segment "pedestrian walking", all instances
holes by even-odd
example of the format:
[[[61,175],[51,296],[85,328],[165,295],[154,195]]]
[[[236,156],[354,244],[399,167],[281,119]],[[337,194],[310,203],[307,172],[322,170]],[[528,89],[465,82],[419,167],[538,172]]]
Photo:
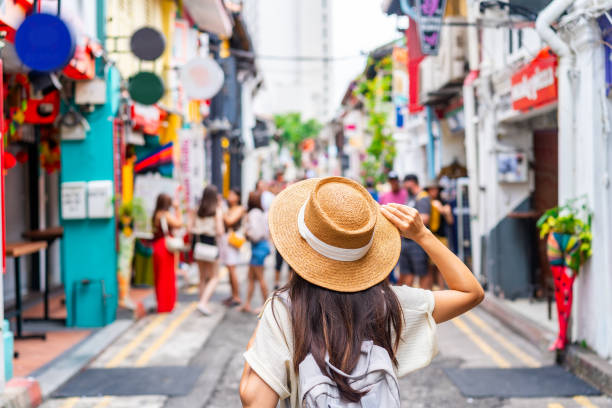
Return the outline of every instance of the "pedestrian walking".
[[[162,313],[171,312],[174,308],[176,301],[176,264],[175,255],[167,246],[166,238],[172,237],[172,230],[183,227],[183,219],[178,200],[174,200],[167,194],[163,193],[158,195],[152,219],[153,236],[153,261],[155,292],[157,303],[157,312]]]
[[[206,187],[203,192],[199,207],[190,229],[193,235],[193,252],[199,271],[199,301],[197,308],[202,314],[207,316],[212,314],[209,304],[210,299],[215,290],[219,280],[218,271],[218,266],[219,251],[218,242],[221,238],[223,234],[223,217],[217,190],[216,186],[211,184]]]
[[[384,193],[380,195],[379,202],[382,206],[383,205],[394,203],[401,204],[405,204],[408,198],[408,192],[404,189],[402,189],[399,180],[399,176],[394,170],[388,173],[387,177],[391,188],[390,191]]]
[[[290,407],[356,406],[360,401],[367,406],[400,407],[397,377],[428,365],[436,353],[436,324],[453,318],[475,306],[483,299],[484,292],[467,267],[425,228],[417,210],[393,203],[380,208],[361,185],[344,177],[304,180],[288,188],[277,197],[270,211],[270,234],[277,247],[295,271],[286,289],[276,293],[266,304],[245,355],[246,361],[240,385],[240,395],[244,407],[275,407],[280,399],[289,399]],[[442,271],[450,290],[434,292],[405,286],[392,288],[385,277],[397,262],[401,247],[400,234],[422,245]]]
[[[366,187],[368,191],[371,195],[374,200],[378,202],[379,200],[379,195],[378,190],[377,190],[375,181],[371,178],[366,179]]]
[[[400,257],[400,277],[398,283],[400,285],[413,286],[415,277],[419,277],[419,287],[426,289],[431,289],[433,285],[433,279],[429,269],[429,260],[426,252],[415,242],[408,238],[402,238],[402,249]],[[412,173],[404,177],[404,189],[407,193],[407,199],[405,203],[408,207],[415,208],[419,213],[424,225],[428,225],[430,221],[431,202],[427,193],[420,186],[418,177]]]
[[[231,295],[223,301],[225,306],[232,307],[241,305],[240,289],[236,270],[237,266],[241,261],[241,249],[246,240],[242,232],[242,222],[246,214],[246,209],[240,204],[241,196],[241,192],[237,189],[231,189],[228,194],[227,199],[227,211],[223,214],[223,219],[225,230],[225,234],[220,245],[221,255],[221,262],[227,267],[231,291]]]
[[[248,277],[247,297],[242,310],[246,312],[252,312],[251,303],[255,288],[255,282],[259,283],[263,300],[267,299],[268,295],[268,289],[264,277],[264,263],[265,259],[270,253],[270,248],[267,240],[268,236],[268,225],[267,218],[261,207],[261,194],[255,191],[249,194],[248,203],[248,210],[245,233],[247,238],[251,244],[251,257],[249,266]],[[259,312],[260,307],[254,311]]]
[[[451,207],[441,196],[442,187],[436,179],[428,183],[424,189],[427,193],[429,197],[431,205],[431,209],[429,223],[429,228],[434,235],[447,247],[449,247],[449,242],[448,238],[450,226],[454,225],[454,219]],[[430,272],[432,275],[432,279],[438,287],[442,288],[444,284],[442,277],[435,265],[430,264]]]

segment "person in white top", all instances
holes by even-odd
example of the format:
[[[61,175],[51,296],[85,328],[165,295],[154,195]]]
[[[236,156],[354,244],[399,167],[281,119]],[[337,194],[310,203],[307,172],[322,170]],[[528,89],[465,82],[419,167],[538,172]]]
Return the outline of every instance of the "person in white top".
[[[193,235],[193,248],[198,243],[204,244],[213,247],[218,247],[218,242],[222,236],[223,232],[223,217],[219,199],[217,189],[214,185],[209,185],[204,189],[199,207],[192,222],[190,230]],[[218,271],[218,260],[210,261],[199,260],[196,256],[196,261],[200,272],[199,289],[200,300],[198,304],[197,308],[202,314],[207,316],[212,314],[208,303],[215,290],[219,280]]]
[[[300,363],[314,359],[318,367],[334,366],[335,370],[321,370],[345,401],[357,403],[368,394],[352,388],[345,373],[352,374],[362,359],[362,346],[368,342],[383,349],[391,360],[396,376],[402,376],[429,364],[437,351],[436,324],[460,315],[480,303],[484,297],[484,291],[469,269],[426,228],[416,210],[397,204],[380,207],[364,187],[342,176],[302,181],[291,186],[278,195],[269,212],[270,235],[276,246],[295,272],[287,286],[274,294],[265,305],[259,324],[248,344],[239,392],[244,407],[272,408],[277,406],[279,399],[288,399],[288,407],[303,407],[304,388],[302,384],[309,378],[300,378]],[[424,248],[446,280],[449,290],[433,292],[404,286],[391,288],[386,278],[398,261],[401,246],[400,235],[412,239]]]

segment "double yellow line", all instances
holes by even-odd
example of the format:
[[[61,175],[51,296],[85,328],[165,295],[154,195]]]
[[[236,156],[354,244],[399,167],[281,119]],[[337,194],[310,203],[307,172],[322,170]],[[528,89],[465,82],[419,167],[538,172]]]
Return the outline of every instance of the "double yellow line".
[[[198,303],[194,302],[184,308],[180,314],[168,325],[157,339],[140,355],[135,364],[136,367],[143,367],[148,363],[156,351],[160,349],[170,338],[171,336],[186,319],[195,311]],[[129,355],[147,339],[155,329],[163,323],[171,315],[167,314],[159,314],[131,341],[120,350],[105,364],[105,368],[115,368],[121,365]],[[78,397],[68,398],[60,408],[74,408],[81,398]],[[111,396],[106,396],[93,408],[103,408],[108,406],[112,400]]]
[[[541,367],[541,363],[517,347],[492,328],[484,321],[473,312],[467,312],[465,315],[472,323],[485,333],[490,336],[505,349],[511,354],[527,366],[532,368]],[[462,318],[458,317],[452,320],[452,323],[468,337],[480,350],[486,354],[501,368],[511,368],[510,362],[506,359],[470,328]],[[598,408],[585,396],[576,396],[572,399],[581,406],[585,408]],[[547,408],[564,408],[563,404],[557,403],[548,403]]]

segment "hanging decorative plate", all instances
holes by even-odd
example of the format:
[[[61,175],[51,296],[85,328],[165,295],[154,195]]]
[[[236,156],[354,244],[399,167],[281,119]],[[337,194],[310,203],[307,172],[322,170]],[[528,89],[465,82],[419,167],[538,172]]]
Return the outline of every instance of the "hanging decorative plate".
[[[219,92],[224,82],[224,72],[214,59],[208,58],[196,57],[183,66],[181,70],[180,76],[183,88],[189,99],[198,100],[202,100],[211,98]]]
[[[49,72],[59,70],[66,66],[74,55],[76,44],[75,36],[67,25],[58,17],[54,15],[42,13],[36,13],[27,17],[19,27],[15,37],[15,45],[17,54],[23,63],[34,70],[42,72]]]
[[[141,60],[154,61],[162,55],[166,46],[166,41],[164,35],[156,29],[151,27],[143,27],[133,33],[130,42],[130,47],[133,54]]]
[[[134,101],[144,105],[151,105],[156,103],[163,97],[165,90],[164,84],[161,78],[156,74],[152,72],[148,72],[140,71],[129,79],[128,91],[131,97]]]

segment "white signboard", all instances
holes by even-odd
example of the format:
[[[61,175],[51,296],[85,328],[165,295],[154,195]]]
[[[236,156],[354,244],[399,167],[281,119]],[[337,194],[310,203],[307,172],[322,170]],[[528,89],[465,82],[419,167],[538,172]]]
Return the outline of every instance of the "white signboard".
[[[110,180],[102,180],[98,181],[89,181],[87,187],[88,214],[89,218],[111,218],[114,212],[113,203],[113,182]]]
[[[64,220],[81,219],[85,219],[87,216],[87,204],[86,202],[87,182],[64,182],[61,186],[62,217]]]
[[[183,190],[187,207],[193,209],[198,208],[205,181],[205,163],[204,128],[197,126],[190,129],[183,129],[179,131],[179,146],[180,150],[179,171],[179,177]]]
[[[144,175],[136,175],[135,179],[134,194],[134,199],[142,203],[147,215],[147,226],[145,231],[135,231],[142,233],[148,233],[152,232],[151,227],[150,220],[153,214],[155,207],[158,194],[165,193],[173,197],[179,184],[176,180],[164,177],[158,174],[146,174]]]

